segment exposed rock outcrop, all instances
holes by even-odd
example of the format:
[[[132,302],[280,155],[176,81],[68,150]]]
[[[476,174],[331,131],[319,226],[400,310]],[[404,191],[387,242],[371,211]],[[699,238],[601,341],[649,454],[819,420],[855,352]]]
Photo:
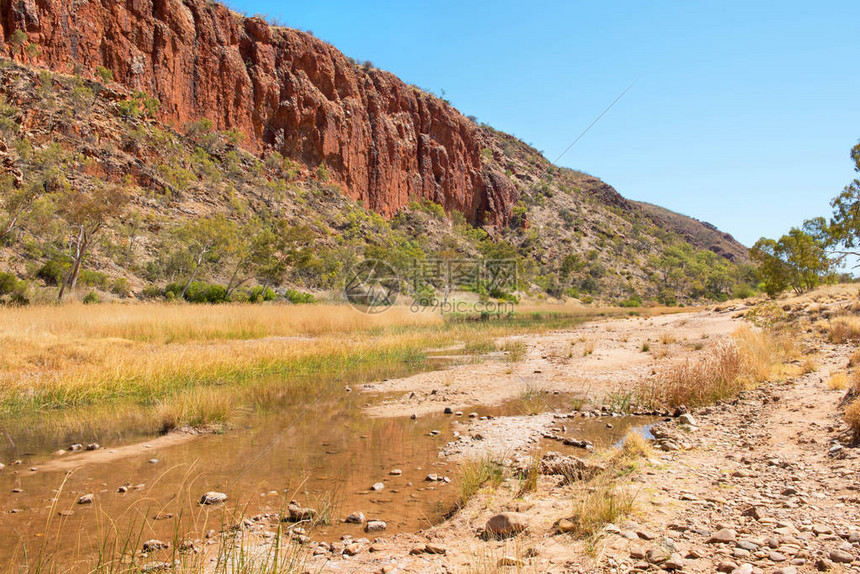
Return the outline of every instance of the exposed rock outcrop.
[[[459,210],[472,222],[494,225],[506,224],[517,197],[516,189],[507,178],[482,162],[483,130],[444,101],[406,84],[390,73],[359,66],[331,46],[302,31],[271,26],[259,18],[245,18],[210,0],[0,0],[0,36],[7,54],[15,59],[61,72],[91,76],[99,65],[112,71],[117,82],[159,98],[161,119],[179,126],[206,116],[221,130],[236,129],[244,136],[243,146],[258,152],[271,148],[305,163],[311,170],[323,163],[348,194],[379,213],[389,216],[413,200],[433,200],[449,211]],[[27,34],[26,41],[10,42],[19,29]],[[33,43],[38,49],[25,49],[25,43]]]

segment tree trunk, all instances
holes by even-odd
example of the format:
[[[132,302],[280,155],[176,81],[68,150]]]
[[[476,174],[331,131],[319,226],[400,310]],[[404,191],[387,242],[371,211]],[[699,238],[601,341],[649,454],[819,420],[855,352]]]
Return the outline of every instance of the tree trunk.
[[[180,297],[182,299],[184,299],[188,289],[194,280],[200,268],[202,263],[202,259],[206,252],[206,250],[200,252],[196,261],[196,265],[192,273],[182,291]]]
[[[89,237],[82,226],[76,245],[74,261],[72,267],[64,280],[58,295],[58,301],[62,301],[66,288],[75,289],[80,271],[81,263],[89,243]]]

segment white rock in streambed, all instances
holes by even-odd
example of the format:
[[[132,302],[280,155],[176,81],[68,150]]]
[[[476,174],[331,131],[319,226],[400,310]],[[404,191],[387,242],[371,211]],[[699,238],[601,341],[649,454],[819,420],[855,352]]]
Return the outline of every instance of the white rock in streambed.
[[[200,502],[201,505],[214,505],[224,503],[227,499],[227,494],[213,491],[211,491],[202,495]]]
[[[375,532],[384,531],[387,527],[386,522],[379,520],[372,520],[368,521],[365,527],[365,532]]]

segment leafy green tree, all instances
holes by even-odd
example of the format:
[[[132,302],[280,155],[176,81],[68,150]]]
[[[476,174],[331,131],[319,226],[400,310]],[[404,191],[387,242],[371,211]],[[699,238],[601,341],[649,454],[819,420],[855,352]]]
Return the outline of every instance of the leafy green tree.
[[[191,221],[181,226],[174,231],[174,236],[181,248],[191,256],[191,272],[179,296],[183,299],[200,272],[204,270],[207,266],[221,261],[233,249],[233,243],[238,235],[238,227],[234,222],[227,220],[222,214]]]
[[[818,238],[804,230],[795,227],[778,240],[762,238],[754,245],[750,252],[751,258],[759,264],[759,270],[765,289],[769,296],[773,297],[790,287],[798,294],[811,290],[820,284],[821,280],[830,272],[833,263],[827,256],[824,243]]]
[[[824,240],[826,247],[837,256],[837,263],[848,257],[860,257],[860,179],[856,178],[848,184],[838,196],[832,200],[833,215],[828,222],[820,217],[806,223],[820,239]],[[850,155],[854,165],[855,172],[860,173],[860,142],[852,148]]]
[[[84,258],[89,252],[95,238],[110,221],[123,213],[128,197],[121,187],[103,182],[98,182],[94,189],[87,191],[77,188],[70,188],[60,197],[58,203],[59,213],[67,224],[70,232],[70,240],[72,264],[68,271],[59,291],[58,299],[62,300],[66,289],[75,289]]]

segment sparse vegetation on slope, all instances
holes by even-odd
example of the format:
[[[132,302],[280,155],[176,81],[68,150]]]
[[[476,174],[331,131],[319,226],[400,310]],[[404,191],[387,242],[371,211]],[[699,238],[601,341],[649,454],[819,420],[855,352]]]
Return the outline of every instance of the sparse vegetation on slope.
[[[310,293],[339,288],[355,263],[367,257],[387,262],[400,277],[402,291],[430,299],[445,288],[439,275],[415,273],[440,261],[503,259],[516,262],[517,281],[504,290],[478,281],[459,286],[487,299],[517,301],[512,290],[535,297],[577,297],[585,304],[597,299],[635,307],[655,299],[667,304],[731,297],[754,282],[751,267],[690,246],[675,230],[663,228],[601,181],[583,173],[552,167],[536,150],[487,126],[480,128],[486,142],[484,160],[498,167],[522,196],[508,227],[473,227],[459,212],[446,212],[438,203],[415,201],[388,221],[348,199],[323,164],[317,170],[271,150],[258,157],[243,151],[239,133],[219,131],[204,117],[177,130],[154,121],[159,103],[143,92],[127,91],[99,71],[96,81],[33,70],[2,59],[3,77],[0,89],[0,267],[20,280],[15,303],[48,301],[71,290],[78,300],[94,289],[101,300],[163,297],[197,302],[260,301],[255,289],[300,303],[311,299]],[[84,279],[93,272],[105,278],[94,285]],[[117,199],[101,197],[116,192]]]

